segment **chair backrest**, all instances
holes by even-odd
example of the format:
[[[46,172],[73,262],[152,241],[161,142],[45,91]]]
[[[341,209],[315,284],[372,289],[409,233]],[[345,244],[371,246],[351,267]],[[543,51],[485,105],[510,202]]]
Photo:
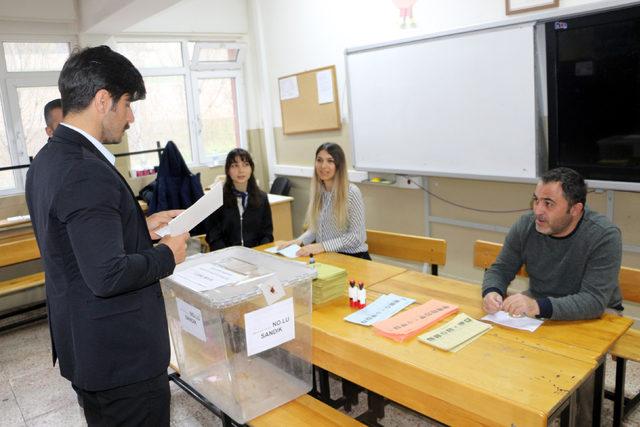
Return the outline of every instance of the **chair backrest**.
[[[619,278],[619,283],[622,295],[624,300],[640,303],[640,269],[625,267],[621,267]]]
[[[18,240],[14,240],[6,242],[0,243],[0,267],[3,267],[37,259],[41,258],[35,237],[25,237]]]
[[[269,192],[269,193],[274,194],[282,195],[284,196],[288,196],[291,188],[291,184],[290,180],[286,177],[278,176],[274,181]]]
[[[474,244],[474,249],[473,266],[487,270],[495,261],[501,251],[503,244],[480,240],[476,240]],[[527,277],[528,275],[523,265],[517,273],[520,276]]]
[[[437,266],[444,266],[446,262],[446,249],[447,245],[445,240],[441,239],[372,230],[367,230],[367,242],[370,253],[395,258],[432,264],[432,274],[437,275]]]

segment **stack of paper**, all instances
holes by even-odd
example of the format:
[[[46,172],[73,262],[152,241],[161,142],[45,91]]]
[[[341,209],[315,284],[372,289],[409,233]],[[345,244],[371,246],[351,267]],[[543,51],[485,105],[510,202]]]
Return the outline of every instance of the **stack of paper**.
[[[393,294],[387,294],[379,297],[372,303],[369,304],[364,308],[345,317],[344,320],[366,326],[369,326],[377,322],[387,319],[411,304],[415,302],[415,300]]]
[[[326,264],[318,263],[314,263],[317,273],[317,278],[313,280],[312,297],[313,304],[319,304],[340,297],[344,296],[347,285],[347,274],[345,269]]]
[[[431,300],[426,303],[412,309],[408,310],[388,319],[374,324],[373,326],[375,333],[389,338],[399,342],[416,335],[429,326],[449,315],[458,311],[458,307],[454,305],[435,300]]]
[[[470,343],[486,332],[491,329],[491,325],[476,320],[461,312],[452,320],[444,325],[417,337],[420,341],[446,351],[456,352]]]
[[[502,326],[534,332],[543,322],[543,320],[524,316],[520,317],[513,317],[506,312],[502,311],[498,311],[498,312],[484,316],[481,320],[485,320],[502,325]]]

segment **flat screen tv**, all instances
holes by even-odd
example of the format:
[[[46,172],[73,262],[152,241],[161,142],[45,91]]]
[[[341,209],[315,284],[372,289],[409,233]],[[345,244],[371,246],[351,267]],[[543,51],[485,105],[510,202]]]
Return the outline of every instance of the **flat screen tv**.
[[[548,168],[567,166],[579,171],[588,179],[615,181],[640,182],[640,6],[545,23],[547,65],[549,156]]]

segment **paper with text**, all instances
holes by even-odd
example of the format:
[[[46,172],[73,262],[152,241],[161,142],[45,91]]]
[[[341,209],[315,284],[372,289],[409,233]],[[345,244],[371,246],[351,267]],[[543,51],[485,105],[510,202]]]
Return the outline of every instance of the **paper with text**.
[[[212,213],[222,206],[223,202],[223,182],[216,182],[208,192],[194,203],[194,204],[179,215],[172,219],[167,226],[155,231],[155,233],[161,237],[167,235],[171,235],[175,236],[189,231],[195,227]]]
[[[476,320],[464,313],[460,313],[449,322],[440,327],[419,336],[418,339],[422,342],[443,350],[455,352],[459,350],[472,341],[476,337],[486,332],[491,329],[491,325]]]
[[[287,299],[248,313],[244,314],[247,356],[251,356],[267,350],[294,339],[295,337],[295,324],[293,298],[287,298]]]
[[[543,320],[524,316],[522,317],[514,317],[503,311],[499,311],[494,314],[489,314],[483,317],[481,320],[485,320],[508,327],[533,332],[543,323]]]
[[[413,299],[404,297],[393,294],[387,294],[379,297],[364,308],[355,312],[344,318],[347,321],[365,326],[369,326],[376,322],[384,320],[392,316],[416,301]]]
[[[277,246],[273,246],[264,250],[267,252],[282,255],[288,258],[297,258],[296,254],[301,247],[300,246],[296,244],[292,244],[292,245],[286,247],[282,249],[278,250]]]
[[[333,81],[332,76],[332,70],[324,70],[316,73],[316,78],[318,97],[318,103],[323,104],[330,103],[334,101]]]
[[[179,284],[197,292],[203,292],[227,285],[236,283],[247,278],[247,276],[237,273],[215,264],[207,263],[202,263],[188,269],[174,273],[170,278]]]
[[[179,298],[176,298],[176,301],[181,325],[182,329],[186,331],[200,340],[206,342],[206,338],[201,310],[185,302]]]
[[[396,341],[401,341],[414,336],[427,327],[437,322],[447,316],[458,311],[458,307],[454,305],[433,299],[417,307],[408,310],[388,319],[373,324],[374,332],[378,334],[392,339]]]
[[[296,75],[290,77],[284,78],[279,80],[280,100],[294,99],[299,97],[299,91],[298,84]]]

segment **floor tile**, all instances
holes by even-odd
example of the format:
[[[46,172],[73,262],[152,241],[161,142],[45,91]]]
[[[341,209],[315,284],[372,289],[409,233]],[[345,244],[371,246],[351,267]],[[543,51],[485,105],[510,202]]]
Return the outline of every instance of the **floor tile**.
[[[0,381],[0,427],[17,426],[24,426],[24,421],[21,412],[10,385],[8,381]]]
[[[57,409],[63,408],[76,402],[76,395],[71,386],[70,382],[61,377],[57,368],[51,368],[22,376],[16,379],[11,379],[10,383],[25,420],[31,419]]]
[[[82,410],[76,402],[75,402],[64,407],[55,409],[49,412],[25,421],[28,427],[82,427],[87,426]]]

